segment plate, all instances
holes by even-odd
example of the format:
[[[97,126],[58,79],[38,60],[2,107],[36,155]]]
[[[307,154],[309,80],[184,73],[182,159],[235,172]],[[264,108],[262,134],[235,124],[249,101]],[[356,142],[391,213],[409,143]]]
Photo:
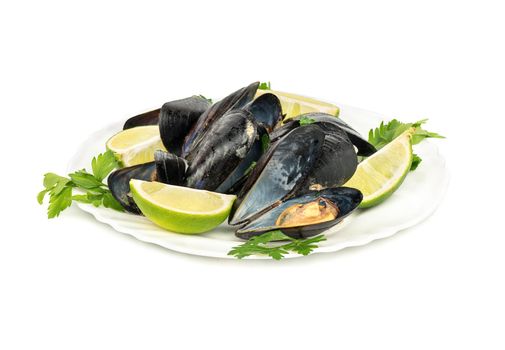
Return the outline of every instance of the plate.
[[[435,144],[429,141],[424,141],[415,147],[415,152],[421,156],[423,161],[415,171],[409,174],[402,185],[388,200],[376,207],[362,210],[358,209],[341,223],[324,232],[327,240],[320,243],[314,253],[335,252],[348,247],[364,245],[378,239],[387,237],[421,222],[433,213],[441,201],[447,188],[449,176],[444,159]],[[233,228],[225,223],[208,233],[197,235],[185,235],[170,232],[158,227],[143,217],[77,202],[79,208],[93,215],[97,220],[113,227],[116,231],[133,236],[141,241],[152,243],[181,253],[220,258],[235,258],[227,255],[231,248],[243,242],[233,234]],[[105,143],[108,138],[122,129],[123,121],[112,124],[96,132],[83,143],[69,164],[69,171],[89,167],[92,157],[104,151]],[[368,130],[379,125],[380,121],[390,119],[376,113],[353,107],[337,104],[341,109],[340,117],[361,133],[367,135]],[[251,256],[252,259],[270,259],[263,256]],[[296,254],[289,254],[286,258],[301,257]]]

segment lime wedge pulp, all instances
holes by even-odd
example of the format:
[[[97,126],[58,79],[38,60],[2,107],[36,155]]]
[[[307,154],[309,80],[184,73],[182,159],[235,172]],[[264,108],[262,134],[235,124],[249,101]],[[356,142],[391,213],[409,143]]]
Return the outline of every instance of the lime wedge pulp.
[[[403,133],[395,139],[371,156],[362,161],[358,166],[354,176],[343,186],[357,188],[362,192],[364,197],[360,207],[365,208],[374,206],[382,202],[390,196],[401,184],[404,180],[410,169],[412,160],[412,135],[415,128],[411,128]]]
[[[123,166],[130,166],[149,162],[154,160],[154,150],[165,150],[159,134],[159,129],[157,125],[151,125],[149,126],[141,126],[121,131],[110,138],[106,144],[106,148],[112,151]]]
[[[339,113],[339,107],[332,104],[307,97],[290,93],[283,92],[272,90],[257,90],[256,97],[266,93],[271,93],[277,96],[280,100],[283,112],[286,115],[284,120],[298,116],[305,113],[316,112],[326,113],[337,117]]]
[[[130,187],[134,201],[138,206],[143,214],[154,223],[170,231],[181,233],[192,234],[209,231],[221,224],[228,216],[236,196],[178,186],[170,185],[157,182],[148,182],[134,179],[130,181]]]

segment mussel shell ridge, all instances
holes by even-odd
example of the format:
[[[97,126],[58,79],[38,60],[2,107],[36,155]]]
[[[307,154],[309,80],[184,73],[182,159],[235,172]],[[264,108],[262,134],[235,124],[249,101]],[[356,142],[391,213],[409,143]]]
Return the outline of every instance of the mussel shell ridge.
[[[213,123],[206,132],[204,137],[198,147],[190,153],[191,157],[190,165],[187,173],[186,186],[188,187],[213,191],[219,188],[222,193],[228,189],[220,187],[235,171],[241,165],[244,171],[255,159],[248,159],[249,152],[257,139],[257,127],[251,117],[250,113],[244,110],[233,110],[228,113],[218,120]],[[248,164],[243,164],[244,159],[250,162]],[[236,180],[243,174],[237,174]],[[233,181],[229,181],[229,186],[233,185]]]
[[[297,190],[320,155],[325,136],[318,126],[308,125],[294,130],[276,143],[275,147],[271,147],[260,159],[238,195],[229,218],[229,223],[235,226],[260,215],[274,204],[295,194]]]
[[[250,222],[245,226],[236,231],[236,236],[243,239],[247,239],[265,232],[278,229],[288,236],[294,238],[306,238],[316,235],[337,224],[354,211],[361,202],[363,197],[361,192],[353,188],[340,187],[336,188],[331,188],[320,191],[314,191],[301,196],[290,199],[275,207],[258,218]],[[334,220],[308,225],[303,225],[295,227],[283,228],[276,225],[277,218],[289,207],[298,204],[304,204],[313,201],[319,197],[325,198],[335,204],[338,209],[338,215]]]

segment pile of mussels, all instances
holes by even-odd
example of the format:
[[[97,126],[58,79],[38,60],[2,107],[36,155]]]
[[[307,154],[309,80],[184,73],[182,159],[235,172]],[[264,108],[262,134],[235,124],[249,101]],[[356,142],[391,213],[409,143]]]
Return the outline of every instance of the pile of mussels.
[[[166,103],[161,108],[131,118],[124,124],[124,129],[145,125],[159,125],[161,139],[168,152],[159,150],[155,152],[155,161],[116,170],[108,177],[108,185],[114,196],[129,213],[142,214],[130,195],[129,183],[132,178],[237,195],[228,222],[237,227],[236,236],[245,239],[275,229],[280,229],[287,235],[294,238],[303,238],[315,235],[336,224],[356,209],[362,199],[362,193],[356,189],[340,187],[354,175],[358,162],[358,156],[368,156],[377,151],[360,134],[340,119],[324,113],[310,113],[293,118],[282,123],[283,116],[280,101],[274,94],[268,93],[254,98],[260,83],[256,82],[233,93],[214,104],[199,95]],[[299,122],[310,118],[311,123]]]

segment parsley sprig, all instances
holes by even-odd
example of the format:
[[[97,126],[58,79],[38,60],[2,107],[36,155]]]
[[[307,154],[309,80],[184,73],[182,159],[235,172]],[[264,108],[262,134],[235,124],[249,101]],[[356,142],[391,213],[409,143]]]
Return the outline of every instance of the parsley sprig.
[[[287,254],[291,252],[297,253],[305,256],[310,254],[317,247],[317,243],[326,240],[323,234],[306,239],[295,239],[285,235],[279,230],[273,230],[258,236],[254,236],[244,243],[238,246],[232,248],[228,255],[234,256],[239,259],[252,255],[266,255],[276,260],[280,260]],[[273,241],[288,240],[289,242],[281,245],[273,243]]]
[[[269,82],[260,82],[259,86],[258,87],[259,90],[271,90],[271,83]]]
[[[394,119],[387,123],[382,122],[378,128],[369,130],[368,141],[378,149],[382,148],[405,131],[414,126],[415,131],[412,137],[412,141],[413,145],[417,144],[427,138],[446,138],[443,136],[434,132],[430,132],[422,128],[422,125],[426,123],[429,119],[423,119],[413,123],[405,123],[401,122],[396,119]],[[410,171],[412,171],[416,169],[422,160],[417,154],[414,154]]]
[[[47,212],[49,218],[57,217],[60,213],[71,205],[73,201],[92,204],[97,207],[102,206],[120,211],[124,211],[121,205],[115,200],[107,186],[103,181],[111,171],[119,166],[114,154],[110,151],[108,151],[93,158],[91,165],[92,169],[92,173],[87,172],[85,169],[79,170],[65,177],[52,173],[45,173],[43,182],[44,188],[37,196],[37,201],[42,205],[46,195],[49,195],[49,204]],[[79,191],[79,194],[73,194],[74,189]]]

